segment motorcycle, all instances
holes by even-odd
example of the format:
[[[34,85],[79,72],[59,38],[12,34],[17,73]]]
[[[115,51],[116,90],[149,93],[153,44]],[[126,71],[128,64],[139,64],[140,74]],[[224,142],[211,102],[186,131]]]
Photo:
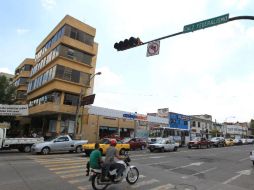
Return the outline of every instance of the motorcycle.
[[[94,190],[105,190],[109,185],[113,184],[117,184],[123,182],[125,178],[127,182],[132,185],[136,183],[139,177],[139,173],[138,169],[134,166],[133,166],[128,163],[132,161],[131,160],[127,152],[126,152],[124,160],[120,160],[116,162],[124,165],[125,169],[121,177],[121,178],[116,180],[117,172],[117,170],[115,169],[109,171],[109,175],[108,176],[109,180],[105,181],[101,181],[102,170],[100,169],[96,169],[90,168],[90,181],[92,182],[92,186]]]

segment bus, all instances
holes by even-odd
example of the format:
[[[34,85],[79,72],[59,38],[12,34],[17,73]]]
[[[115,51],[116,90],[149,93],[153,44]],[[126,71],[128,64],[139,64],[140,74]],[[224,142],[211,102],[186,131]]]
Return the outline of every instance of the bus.
[[[151,143],[156,141],[159,139],[165,138],[168,139],[173,140],[181,146],[182,146],[188,143],[189,135],[189,131],[185,130],[175,129],[177,128],[161,127],[157,127],[155,128],[151,128],[149,132],[149,140],[148,138],[149,143]]]

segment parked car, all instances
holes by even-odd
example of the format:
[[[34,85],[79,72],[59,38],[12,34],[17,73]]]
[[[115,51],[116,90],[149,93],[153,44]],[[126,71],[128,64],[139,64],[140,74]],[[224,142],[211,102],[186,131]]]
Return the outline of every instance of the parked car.
[[[196,137],[188,143],[188,148],[190,149],[194,147],[196,148],[200,148],[199,149],[204,147],[206,148],[210,148],[212,145],[211,141],[210,141],[203,137],[202,138],[200,137]]]
[[[254,167],[254,151],[253,149],[250,153],[250,159],[252,162]]]
[[[234,143],[233,139],[229,138],[224,140],[226,141],[225,142],[226,146],[233,146],[234,144]]]
[[[119,154],[124,155],[126,151],[129,151],[130,149],[130,144],[125,143],[122,141],[118,139],[115,139],[117,142],[116,148],[119,152]],[[104,138],[99,142],[100,146],[100,151],[103,153],[101,154],[105,154],[107,149],[110,145],[110,142],[111,138]],[[86,155],[90,155],[90,154],[95,148],[95,143],[90,143],[86,144],[83,144],[82,149],[83,147],[83,152],[87,153],[86,154]]]
[[[133,150],[140,149],[142,150],[146,148],[147,144],[145,140],[141,138],[126,138],[128,139],[124,139],[123,142],[126,143],[130,144],[130,149]]]
[[[59,151],[65,151],[81,153],[82,151],[82,145],[87,143],[89,141],[85,140],[72,140],[72,138],[68,135],[63,135],[65,136],[60,136],[50,141],[47,141],[40,143],[33,144],[31,148],[32,152],[36,153],[40,153],[46,155],[50,153],[50,152]]]
[[[236,145],[242,145],[243,144],[241,140],[242,139],[237,138],[233,140],[235,146]]]
[[[242,140],[241,138],[242,144],[248,144],[247,139],[246,138],[242,138]]]
[[[225,145],[225,139],[222,137],[214,137],[210,140],[212,144],[214,147],[224,147]]]
[[[247,141],[248,144],[253,144],[254,143],[254,139],[250,138],[248,138]]]
[[[166,139],[160,139],[162,140],[158,140],[154,143],[150,144],[148,144],[147,148],[151,151],[149,152],[154,152],[156,150],[163,152],[166,151],[177,151],[177,143],[176,145],[175,141]]]

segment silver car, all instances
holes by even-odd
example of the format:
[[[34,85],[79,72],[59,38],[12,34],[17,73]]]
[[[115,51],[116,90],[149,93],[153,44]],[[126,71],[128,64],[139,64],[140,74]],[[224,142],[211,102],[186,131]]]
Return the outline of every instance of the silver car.
[[[68,135],[64,135],[66,136],[60,136],[50,141],[46,141],[42,143],[37,143],[32,145],[31,149],[33,153],[40,153],[46,155],[50,153],[50,152],[59,151],[65,151],[81,153],[82,151],[82,145],[87,143],[89,141],[85,140],[72,140],[70,136]]]
[[[149,144],[147,148],[151,151],[149,152],[155,152],[153,151],[158,150],[162,152],[167,151],[177,151],[178,145],[172,140],[164,139],[162,139],[155,142],[156,143]]]

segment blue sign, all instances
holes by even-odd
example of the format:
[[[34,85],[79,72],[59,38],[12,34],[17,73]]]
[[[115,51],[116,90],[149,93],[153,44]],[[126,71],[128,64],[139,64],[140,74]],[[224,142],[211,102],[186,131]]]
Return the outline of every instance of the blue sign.
[[[131,119],[133,119],[133,120],[137,117],[136,114],[132,114],[130,113],[128,114],[123,114],[123,117]]]

